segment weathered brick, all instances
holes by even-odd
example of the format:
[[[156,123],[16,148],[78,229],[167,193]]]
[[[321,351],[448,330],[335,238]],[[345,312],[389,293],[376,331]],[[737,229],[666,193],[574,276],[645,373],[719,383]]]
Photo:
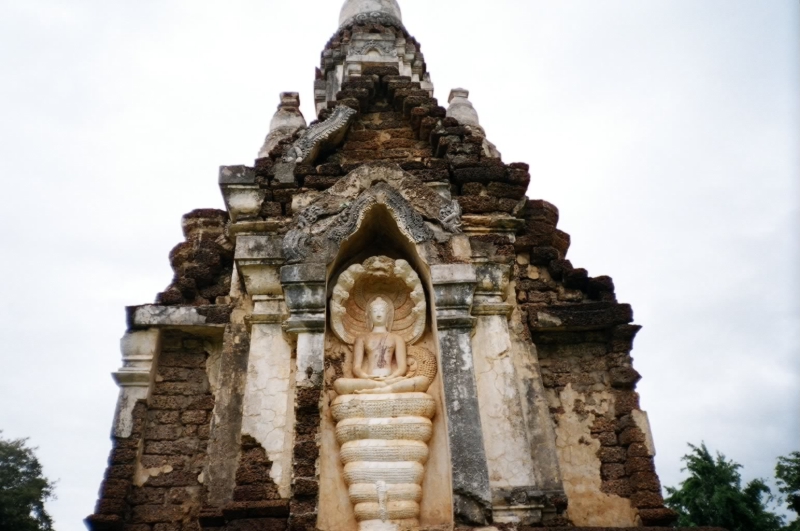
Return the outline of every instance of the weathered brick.
[[[611,369],[609,374],[612,387],[622,389],[633,389],[641,379],[641,375],[631,367],[619,367]],[[642,442],[640,441],[631,441],[634,442]]]
[[[644,443],[646,439],[645,435],[639,428],[633,427],[624,430],[619,436],[620,444],[625,446],[629,445],[633,443]]]
[[[106,479],[118,479],[129,480],[132,478],[134,471],[134,467],[131,465],[112,465],[114,466],[109,466],[106,472]]]
[[[319,483],[315,480],[304,478],[295,478],[294,485],[294,492],[297,497],[305,497],[316,496],[319,490]]]
[[[524,197],[526,192],[526,188],[521,186],[516,186],[504,183],[496,182],[490,182],[487,188],[488,194],[500,198],[513,199],[518,201]]]
[[[234,501],[258,501],[267,499],[267,489],[262,485],[240,485],[235,487],[233,497]]]
[[[605,481],[601,484],[601,491],[608,494],[611,494],[625,498],[630,497],[633,491],[627,478]]]
[[[182,413],[181,416],[181,421],[185,424],[195,425],[204,424],[208,422],[208,412],[205,410],[190,410]]]
[[[633,391],[619,391],[614,394],[615,398],[614,403],[615,412],[617,416],[629,415],[634,410],[639,409],[639,394]]]
[[[169,487],[192,486],[199,484],[198,477],[199,474],[191,471],[175,471],[173,472],[152,477],[148,480],[147,485],[155,487]]]
[[[187,455],[199,450],[200,446],[199,441],[192,439],[182,439],[175,441],[149,441],[145,442],[144,449],[145,454],[159,455]]]
[[[631,498],[631,502],[634,507],[641,508],[659,508],[664,506],[664,501],[660,492],[642,491],[632,493]]]
[[[616,433],[612,431],[605,432],[601,432],[597,434],[597,438],[600,442],[602,446],[617,446],[619,443]]]
[[[98,501],[96,509],[96,514],[116,514],[121,515],[125,513],[128,507],[124,499],[112,498],[105,498]]]
[[[160,441],[164,440],[169,441],[176,440],[180,438],[182,434],[182,427],[174,425],[156,425],[149,425],[145,431],[145,440],[149,440]]]
[[[630,481],[631,485],[634,490],[661,492],[661,487],[660,480],[655,472],[638,472],[630,475]]]
[[[597,453],[598,457],[602,463],[625,463],[627,456],[627,454],[625,449],[621,447],[601,447]]]
[[[629,457],[650,457],[650,453],[645,444],[639,443],[632,443],[628,448],[627,452]]]
[[[128,501],[132,505],[162,505],[164,502],[164,497],[166,494],[166,489],[160,489],[152,487],[134,487],[128,496]]]
[[[133,508],[132,523],[150,523],[173,522],[180,521],[184,515],[184,511],[181,506],[163,505],[141,505]]]
[[[484,214],[498,211],[498,201],[496,198],[488,196],[460,196],[458,200],[463,212],[467,214]]]
[[[626,476],[625,467],[622,463],[607,463],[601,465],[601,478],[604,480],[615,480],[620,479]]]
[[[177,352],[168,352],[163,352],[159,360],[159,367],[197,368],[204,368],[206,363],[207,356],[203,353],[194,353],[181,351]]]
[[[655,466],[652,458],[648,457],[629,457],[625,463],[626,471],[629,475],[633,475],[637,473],[655,473]]]

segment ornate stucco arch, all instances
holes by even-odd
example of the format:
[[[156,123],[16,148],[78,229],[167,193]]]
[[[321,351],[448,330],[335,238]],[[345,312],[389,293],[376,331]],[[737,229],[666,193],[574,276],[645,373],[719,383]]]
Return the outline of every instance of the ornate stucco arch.
[[[417,245],[437,239],[448,239],[451,235],[460,233],[460,208],[457,202],[442,197],[415,177],[403,171],[396,164],[366,164],[353,171],[333,187],[323,193],[295,216],[294,228],[288,232],[283,241],[283,251],[288,263],[306,262],[329,263],[335,259],[337,250],[347,239],[358,231],[372,210],[379,206],[384,208],[391,216],[400,232],[411,242]]]

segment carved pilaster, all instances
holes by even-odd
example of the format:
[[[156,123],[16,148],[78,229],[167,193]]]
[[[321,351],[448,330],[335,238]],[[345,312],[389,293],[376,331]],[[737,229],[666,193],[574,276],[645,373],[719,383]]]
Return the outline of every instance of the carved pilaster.
[[[219,176],[219,183],[225,204],[233,223],[244,220],[257,218],[266,195],[266,190],[261,189],[257,183],[254,170],[245,166],[221,166]]]
[[[237,238],[235,260],[239,275],[243,282],[247,293],[254,302],[254,309],[250,319],[251,324],[262,323],[281,324],[287,313],[283,289],[281,282],[281,268],[285,261],[282,250],[282,237],[274,235],[242,235]]]
[[[133,331],[126,333],[121,340],[122,366],[113,376],[120,389],[113,427],[113,437],[126,438],[131,436],[133,425],[133,410],[138,400],[148,400],[154,378],[154,370],[160,350],[160,333],[158,329],[146,329],[148,330]]]
[[[436,322],[440,350],[451,455],[454,516],[458,523],[484,525],[491,522],[491,495],[478,400],[470,335],[475,320],[470,314],[476,282],[475,269],[469,264],[432,265],[431,273],[436,311]]]

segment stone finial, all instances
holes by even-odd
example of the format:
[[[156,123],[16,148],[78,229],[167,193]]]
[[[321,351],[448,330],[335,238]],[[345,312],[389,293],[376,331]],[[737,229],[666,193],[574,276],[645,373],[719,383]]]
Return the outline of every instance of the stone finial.
[[[478,114],[473,105],[469,100],[469,91],[462,88],[452,89],[448,99],[449,105],[446,116],[456,118],[461,124],[466,125],[480,127]]]
[[[284,92],[280,94],[280,103],[270,123],[270,129],[263,146],[259,152],[258,158],[267,157],[272,149],[283,139],[292,135],[298,130],[307,126],[304,116],[300,111],[300,100],[299,93],[295,92]]]
[[[364,19],[386,17],[394,18],[398,22],[402,23],[402,17],[401,10],[396,0],[346,0],[341,10],[340,14],[339,23],[340,27],[348,24],[354,19],[363,17]]]
[[[484,137],[483,148],[484,156],[491,158],[501,158],[500,152],[496,149],[495,145],[485,138],[485,132],[480,123],[478,114],[473,105],[469,99],[469,91],[462,88],[452,89],[448,100],[449,104],[446,115],[456,119],[463,125],[478,131],[480,135]]]

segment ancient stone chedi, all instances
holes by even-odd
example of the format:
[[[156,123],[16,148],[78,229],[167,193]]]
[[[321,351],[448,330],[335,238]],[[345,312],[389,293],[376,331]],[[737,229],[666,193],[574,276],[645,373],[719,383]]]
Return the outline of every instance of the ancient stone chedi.
[[[674,514],[663,506],[647,415],[640,409],[630,351],[636,331],[630,306],[617,302],[610,277],[593,277],[566,259],[570,236],[558,229],[558,210],[548,202],[526,198],[530,177],[526,163],[505,164],[482,128],[466,89],[452,90],[448,109],[438,103],[420,46],[403,27],[400,9],[395,0],[348,0],[342,9],[339,29],[324,48],[314,87],[317,120],[307,125],[297,93],[284,93],[254,166],[223,166],[218,179],[227,210],[196,210],[183,217],[184,240],[169,254],[175,278],[154,304],[128,308],[128,330],[122,341],[123,366],[114,376],[121,389],[113,429],[113,447],[96,510],[85,522],[93,531],[301,530],[346,531],[583,526],[628,527],[670,525]]]

